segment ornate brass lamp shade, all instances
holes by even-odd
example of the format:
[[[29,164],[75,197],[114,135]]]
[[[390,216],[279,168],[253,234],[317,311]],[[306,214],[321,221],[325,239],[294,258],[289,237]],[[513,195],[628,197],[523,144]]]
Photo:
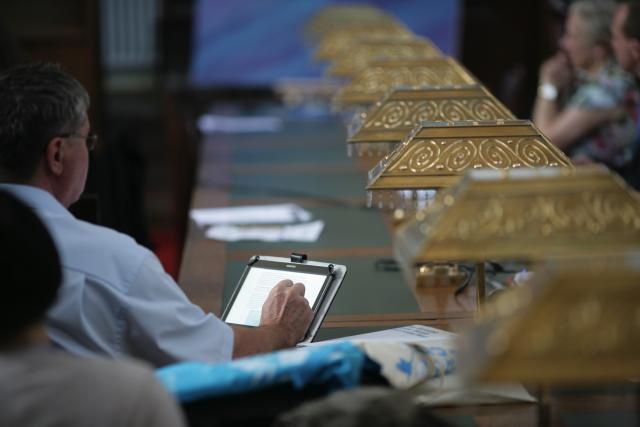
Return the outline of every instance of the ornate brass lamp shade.
[[[382,156],[388,153],[405,139],[412,130],[423,122],[430,121],[496,120],[501,119],[514,120],[515,116],[487,90],[482,85],[455,86],[453,87],[396,88],[375,104],[366,112],[355,116],[348,129],[348,155],[368,156],[366,155]]]
[[[603,167],[553,168],[501,171],[482,170],[470,172],[459,184],[438,194],[432,204],[425,209],[416,213],[412,219],[399,228],[394,240],[395,254],[409,280],[413,281],[415,266],[429,263],[498,260],[536,261],[554,257],[587,256],[595,253],[622,252],[640,249],[640,198],[618,177]],[[479,298],[484,299],[484,291],[479,283]],[[478,280],[484,276],[479,270]]]
[[[476,79],[454,59],[449,57],[426,59],[373,61],[350,82],[343,87],[336,95],[334,99],[334,107],[339,110],[356,106],[370,106],[388,93],[391,89],[401,86],[415,87],[432,86],[468,85],[478,83]]]
[[[329,76],[353,78],[373,61],[380,60],[411,59],[425,59],[437,57],[441,57],[442,53],[430,40],[422,38],[406,39],[388,39],[378,40],[367,38],[362,39],[357,39],[346,48],[340,56],[334,58],[334,65],[329,68],[327,72]]]
[[[380,161],[378,165],[369,172],[369,179],[367,187],[368,205],[384,208],[422,209],[427,202],[421,194],[427,191],[451,186],[458,182],[467,170],[488,168],[502,171],[521,168],[559,167],[563,168],[570,167],[570,160],[541,134],[530,121],[519,120],[495,120],[474,122],[424,122],[410,133],[406,140]],[[491,114],[498,114],[498,109]]]
[[[290,78],[277,81],[274,86],[274,90],[279,96],[283,103],[290,106],[309,105],[316,105],[325,108],[330,104],[332,98],[342,85],[339,82],[324,78],[317,79],[313,78]]]
[[[399,230],[396,236],[396,247],[401,258],[416,263],[459,260],[537,260],[557,256],[567,256],[612,250],[622,251],[640,248],[640,198],[618,177],[603,167],[594,166],[575,169],[548,168],[537,170],[490,171],[486,170],[470,172],[457,186],[439,194],[433,205],[415,214],[414,219]]]
[[[365,23],[370,24],[385,24],[395,20],[391,16],[380,9],[369,5],[361,4],[346,4],[342,5],[334,5],[326,6],[313,16],[305,26],[304,31],[308,38],[312,40],[317,40],[337,29],[346,28],[352,25]]]
[[[337,28],[327,33],[322,37],[314,54],[314,59],[318,61],[330,61],[335,60],[344,54],[345,51],[357,40],[365,38],[374,41],[379,41],[393,39],[409,40],[417,37],[409,29],[400,23],[391,20],[387,22],[377,23],[355,23],[348,26]]]
[[[588,383],[637,378],[640,374],[640,251],[620,252],[549,261],[537,269],[531,285],[501,295],[486,306],[473,329],[462,337],[459,366],[466,377],[473,380],[496,381],[520,381],[543,385]]]

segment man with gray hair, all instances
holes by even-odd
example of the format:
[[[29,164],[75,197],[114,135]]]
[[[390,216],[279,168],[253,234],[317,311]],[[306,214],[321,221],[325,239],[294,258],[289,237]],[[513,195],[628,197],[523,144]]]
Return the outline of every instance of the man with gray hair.
[[[187,360],[222,362],[235,357],[292,346],[301,340],[311,321],[312,313],[304,294],[304,285],[285,280],[275,286],[263,306],[260,324],[257,328],[230,327],[212,314],[207,314],[190,302],[175,282],[164,271],[156,257],[129,237],[109,229],[77,220],[67,209],[83,192],[88,170],[89,153],[98,138],[91,131],[88,117],[89,97],[79,82],[53,64],[28,64],[0,73],[0,188],[11,192],[34,210],[49,229],[60,253],[64,277],[58,300],[46,316],[48,335],[57,346],[77,354],[100,354],[115,358],[127,355],[146,360],[156,366]]]

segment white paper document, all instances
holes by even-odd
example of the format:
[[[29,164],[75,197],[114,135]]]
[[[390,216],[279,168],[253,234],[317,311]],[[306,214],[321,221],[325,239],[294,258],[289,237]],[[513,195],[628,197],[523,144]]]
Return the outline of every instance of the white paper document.
[[[197,120],[197,126],[202,133],[207,134],[218,132],[225,133],[241,133],[264,132],[276,132],[282,129],[283,125],[283,121],[280,117],[266,116],[230,116],[210,114],[204,114]]]
[[[228,224],[284,224],[296,222],[304,222],[309,221],[312,217],[311,213],[307,211],[295,204],[289,203],[285,204],[260,205],[214,208],[194,209],[190,211],[190,216],[196,223],[200,227],[211,225]]]
[[[468,405],[491,404],[498,404],[518,402],[536,402],[535,398],[519,383],[485,384],[468,384],[462,381],[458,374],[453,373],[440,378],[436,378],[429,381],[416,390],[417,396],[415,402],[421,404],[428,406]]]
[[[426,344],[432,341],[436,342],[443,341],[451,341],[455,339],[456,334],[443,330],[423,325],[409,325],[396,328],[378,331],[370,333],[349,336],[332,340],[316,342],[309,345],[320,345],[332,342],[345,340],[358,342],[377,341],[384,341],[400,343],[422,343]]]
[[[324,223],[321,219],[312,222],[288,225],[268,226],[261,226],[259,225],[253,226],[221,225],[209,227],[204,235],[208,238],[225,241],[253,240],[271,242],[285,241],[306,242],[313,242],[318,239],[324,227]]]

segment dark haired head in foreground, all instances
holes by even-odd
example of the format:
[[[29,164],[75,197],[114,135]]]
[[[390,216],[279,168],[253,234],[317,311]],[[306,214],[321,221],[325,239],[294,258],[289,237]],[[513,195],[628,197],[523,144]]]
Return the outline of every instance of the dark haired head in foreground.
[[[0,345],[9,345],[21,339],[23,334],[43,321],[46,311],[54,302],[61,280],[61,270],[58,255],[53,242],[44,226],[31,209],[6,192],[0,190],[0,270],[3,296],[0,300]]]
[[[52,348],[44,331],[44,319],[47,309],[54,303],[62,277],[58,254],[48,231],[32,210],[7,192],[0,191],[0,278],[2,297],[0,301],[0,426],[47,426],[62,425],[72,427],[81,426],[180,427],[184,425],[183,417],[176,403],[156,380],[152,370],[137,363],[77,357]]]

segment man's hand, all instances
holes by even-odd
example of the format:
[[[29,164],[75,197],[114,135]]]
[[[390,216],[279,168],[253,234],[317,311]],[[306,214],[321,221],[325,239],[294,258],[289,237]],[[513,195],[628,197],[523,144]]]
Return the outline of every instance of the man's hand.
[[[305,288],[303,284],[299,283],[294,284],[291,280],[282,280],[272,289],[264,303],[262,309],[260,326],[256,328],[249,328],[236,325],[232,325],[234,332],[234,343],[233,354],[234,358],[272,351],[296,345],[303,337],[311,322],[313,314],[308,302],[304,297]]]
[[[294,283],[290,280],[282,280],[273,288],[266,299],[262,309],[260,327],[270,327],[278,329],[282,331],[284,340],[283,344],[287,347],[293,346],[301,341],[313,318],[313,313],[309,305],[308,301],[304,298],[305,288],[302,283]]]

